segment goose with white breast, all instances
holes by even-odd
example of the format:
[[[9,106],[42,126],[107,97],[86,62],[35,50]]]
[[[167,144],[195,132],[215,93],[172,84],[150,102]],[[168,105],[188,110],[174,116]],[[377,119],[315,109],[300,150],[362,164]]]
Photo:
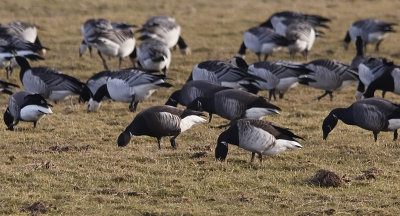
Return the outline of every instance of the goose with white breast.
[[[304,139],[296,135],[288,129],[277,126],[268,121],[251,119],[241,119],[231,123],[230,127],[219,135],[215,152],[215,156],[217,160],[224,161],[228,153],[228,144],[232,144],[248,151],[252,152],[251,161],[252,163],[254,159],[256,153],[261,163],[262,161],[262,155],[272,155],[280,153],[288,149],[293,149],[293,150],[302,148],[302,145],[295,139]]]
[[[50,114],[52,113],[51,106],[41,95],[32,93],[25,91],[20,91],[11,95],[10,100],[9,98],[8,106],[4,114],[4,121],[7,126],[7,130],[13,130],[15,125],[17,125],[20,121],[33,122],[34,127],[36,127],[38,121],[44,117],[44,115]]]
[[[137,115],[129,126],[119,135],[118,140],[118,146],[122,147],[127,145],[130,141],[132,136],[142,136],[144,135],[157,138],[158,148],[161,149],[161,141],[162,137],[169,136],[173,136],[170,140],[172,148],[176,149],[177,145],[175,141],[176,137],[185,131],[189,129],[194,125],[207,122],[200,116],[205,116],[200,112],[186,109],[182,109],[165,105],[160,106],[154,106],[146,109],[142,111]]]
[[[131,112],[135,112],[137,108],[138,103],[146,99],[152,95],[157,89],[163,87],[168,88],[172,86],[172,85],[164,81],[165,76],[161,75],[151,74],[145,72],[137,69],[125,69],[127,70],[114,71],[110,73],[107,79],[106,84],[102,85],[88,102],[88,112],[96,111],[100,108],[101,102],[105,96],[113,100],[117,101],[130,103],[129,108]]]
[[[291,60],[292,59],[294,59],[295,54],[298,52],[302,53],[305,59],[308,60],[308,56],[316,37],[316,31],[315,31],[313,26],[305,22],[300,22],[298,23],[293,23],[288,26],[286,30],[286,37],[288,41],[288,48]]]
[[[327,139],[328,135],[335,127],[339,119],[344,123],[348,125],[354,125],[369,131],[373,131],[374,139],[376,142],[378,134],[382,131],[393,131],[394,135],[393,140],[397,140],[398,134],[397,129],[400,128],[400,105],[392,102],[388,100],[381,98],[369,98],[354,102],[352,105],[346,108],[339,108],[333,109],[325,119],[324,119],[322,127],[323,135],[323,140]]]
[[[137,54],[138,62],[139,66],[145,70],[150,71],[157,71],[155,72],[162,71],[166,76],[166,74],[171,62],[171,53],[169,49],[165,43],[159,40],[149,39],[141,43],[137,48]]]

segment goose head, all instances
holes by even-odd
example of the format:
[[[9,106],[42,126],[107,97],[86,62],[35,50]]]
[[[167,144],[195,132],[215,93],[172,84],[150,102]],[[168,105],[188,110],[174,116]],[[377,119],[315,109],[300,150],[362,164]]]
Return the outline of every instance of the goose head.
[[[117,142],[119,147],[123,147],[127,145],[130,141],[132,136],[130,132],[126,131],[125,131],[121,133],[118,138]]]
[[[334,129],[337,124],[338,120],[337,116],[331,112],[328,116],[324,119],[322,127],[323,135],[323,139],[326,140],[328,136],[329,133]]]

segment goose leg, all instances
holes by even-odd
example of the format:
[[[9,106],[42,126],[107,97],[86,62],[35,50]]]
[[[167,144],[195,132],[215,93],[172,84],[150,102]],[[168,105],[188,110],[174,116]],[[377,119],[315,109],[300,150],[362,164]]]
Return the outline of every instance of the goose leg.
[[[329,94],[328,91],[324,91],[326,92],[322,95],[318,97],[317,98],[318,101],[324,97],[328,94]]]
[[[157,141],[159,150],[161,150],[161,137],[157,137]]]
[[[295,52],[294,51],[290,51],[289,53],[290,55],[290,59],[293,60],[295,56]]]
[[[90,46],[88,46],[89,53],[91,58],[92,58],[92,47]]]
[[[33,123],[34,127],[35,129],[37,125],[37,121],[34,121]]]
[[[175,136],[174,136],[170,139],[171,145],[173,149],[176,149],[177,147],[175,140],[176,138],[179,134]]]
[[[379,132],[373,131],[374,139],[375,142],[377,142],[377,137]]]
[[[13,68],[11,66],[7,66],[6,69],[6,73],[7,81],[11,75],[13,71]]]
[[[251,160],[250,163],[253,163],[254,161],[255,154],[256,153],[252,152]]]
[[[268,56],[267,52],[264,56],[264,61],[267,61]]]
[[[386,91],[382,91],[382,98],[386,97],[385,96]]]
[[[275,89],[273,89],[269,91],[269,100],[270,102],[273,96],[274,101],[276,101]]]
[[[258,158],[260,162],[261,164],[262,162],[262,154],[258,154]]]
[[[283,99],[284,95],[284,93],[283,92],[279,92],[279,98],[282,99]]]
[[[123,61],[122,57],[119,57],[119,69],[121,69],[122,59]]]
[[[138,102],[135,102],[135,95],[133,95],[132,98],[131,103],[130,101],[129,109],[131,112],[135,112],[138,104]]]
[[[333,99],[333,93],[329,91],[328,93],[330,97],[330,101],[334,100]]]
[[[396,141],[398,137],[398,133],[397,128],[394,132],[393,141]]]
[[[211,122],[212,118],[212,113],[209,113],[209,124]]]
[[[375,47],[375,51],[378,52],[379,52],[379,47],[381,43],[383,40],[381,40],[377,42]]]
[[[98,49],[98,54],[101,58],[103,63],[104,68],[107,70],[109,70],[108,66],[105,59],[104,58],[99,50]]]
[[[308,56],[309,52],[308,50],[304,50],[303,53],[303,55],[306,61],[308,60]]]

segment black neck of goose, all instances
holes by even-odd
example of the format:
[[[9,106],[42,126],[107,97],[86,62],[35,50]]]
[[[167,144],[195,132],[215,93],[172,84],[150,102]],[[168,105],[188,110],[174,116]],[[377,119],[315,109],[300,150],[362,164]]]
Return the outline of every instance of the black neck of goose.
[[[211,113],[215,113],[214,104],[213,100],[209,101],[207,98],[203,97],[198,97],[200,98],[197,98],[193,101],[187,106],[187,109],[189,109],[197,111],[201,111],[201,112],[205,111]]]
[[[24,57],[16,56],[15,58],[17,62],[21,69],[20,72],[20,80],[22,83],[23,77],[24,75],[27,70],[31,69],[31,67],[29,63]]]
[[[181,49],[182,51],[182,49],[186,49],[188,47],[184,40],[180,35],[177,43],[177,44],[180,50]]]
[[[356,42],[357,56],[364,56],[363,41],[361,37],[362,36],[357,36]]]
[[[265,27],[273,29],[273,26],[270,19],[268,19],[268,20],[264,22],[261,24],[260,23],[260,27]]]
[[[394,80],[389,71],[392,71],[390,70],[386,71],[385,71],[383,75],[377,79],[370,83],[370,84],[364,94],[364,97],[367,98],[374,97],[374,93],[376,90],[389,91],[393,92],[394,90]]]
[[[38,36],[37,36],[34,42],[34,44],[38,46],[39,47],[43,47],[40,41]]]
[[[348,44],[349,42],[350,44],[351,38],[348,30],[344,39],[344,42]]]
[[[86,84],[83,84],[83,86],[81,90],[80,91],[80,96],[79,101],[81,102],[85,102],[89,101],[89,99],[93,97],[93,94]]]
[[[181,91],[182,90],[177,90],[173,92],[165,104],[166,105],[174,106],[175,107],[177,106],[179,102],[179,98]]]
[[[130,59],[135,60],[137,57],[137,50],[135,46],[134,48],[130,55],[129,54]]]
[[[348,109],[346,108],[336,108],[331,111],[329,115],[333,115],[336,118],[341,120],[345,123],[348,124],[352,124],[352,122],[351,115],[347,114],[348,113]]]
[[[257,95],[260,89],[255,85],[251,83],[249,84],[241,84],[242,87],[245,88],[246,91],[253,94]]]
[[[104,96],[110,97],[107,87],[106,83],[105,85],[101,86],[94,95],[93,98],[93,100],[97,102],[101,102],[101,100],[102,100]]]
[[[243,55],[245,55],[246,54],[246,50],[247,48],[244,43],[243,41],[239,49],[238,54]]]

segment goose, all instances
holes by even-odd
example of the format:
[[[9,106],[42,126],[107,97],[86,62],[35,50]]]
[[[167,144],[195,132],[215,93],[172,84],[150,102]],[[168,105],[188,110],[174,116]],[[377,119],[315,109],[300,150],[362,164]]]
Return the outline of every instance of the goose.
[[[261,61],[261,54],[264,54],[264,61],[267,61],[268,55],[276,51],[282,47],[286,47],[288,44],[288,40],[283,36],[277,33],[273,30],[269,28],[263,27],[254,27],[245,31],[243,36],[244,42],[245,47],[256,53],[259,61]],[[238,53],[241,55],[244,55],[243,51]]]
[[[168,69],[171,62],[171,53],[169,49],[165,43],[159,40],[149,39],[140,44],[137,49],[137,56],[140,67],[146,70],[151,71],[163,71],[164,75],[166,75]]]
[[[279,97],[283,98],[284,93],[298,85],[299,77],[301,75],[309,73],[309,70],[305,68],[303,64],[299,63],[293,63],[282,61],[276,61],[272,62],[257,62],[249,66],[248,73],[256,76],[261,78],[266,81],[257,81],[260,90],[269,90],[269,101],[273,97],[276,101],[275,91],[279,92]]]
[[[150,38],[153,39],[159,40],[167,44],[168,48],[172,48],[178,46],[182,54],[189,55],[190,53],[190,49],[187,45],[183,38],[180,36],[181,32],[181,28],[180,26],[173,17],[166,15],[156,15],[158,16],[153,16],[149,18],[138,32],[141,32],[140,40],[146,40]]]
[[[329,94],[331,102],[333,98],[332,91],[338,91],[352,84],[358,83],[359,78],[357,73],[349,68],[349,66],[335,60],[325,59],[319,59],[309,62],[304,66],[311,71],[309,74],[301,75],[299,77],[299,83],[302,84],[308,85],[314,88],[325,90],[325,93],[317,98],[318,101]]]
[[[324,119],[322,127],[323,135],[323,139],[326,140],[329,134],[335,127],[338,121],[338,119],[342,120],[345,124],[351,125],[355,125],[362,128],[373,132],[375,143],[377,140],[377,136],[379,132],[384,131],[394,131],[394,140],[396,140],[398,135],[397,130],[400,126],[400,105],[392,102],[388,100],[381,98],[369,98],[354,102],[353,104],[346,108],[339,108],[333,109],[325,119]]]
[[[211,98],[203,97],[197,98],[188,105],[187,108],[193,110],[201,111],[205,111],[209,113],[211,122],[211,117],[214,113],[222,117],[231,121],[236,120],[241,118],[245,118],[258,119],[266,115],[273,114],[278,114],[281,110],[280,108],[270,103],[264,98],[251,93],[240,90],[234,89],[228,89],[216,92]]]
[[[247,64],[243,58],[239,57],[234,57],[234,59],[231,59],[230,62],[215,60],[205,61],[200,63],[195,66],[187,81],[194,80],[206,80],[218,84],[222,86],[233,88],[244,89],[253,93],[258,93],[258,88],[255,84],[256,80],[262,79],[253,75],[252,75],[247,72]],[[232,64],[233,61],[236,64]]]
[[[8,94],[10,95],[14,93],[10,90],[13,90],[10,88],[15,88],[13,87],[19,88],[19,86],[15,84],[10,83],[5,81],[0,80],[0,92],[3,93]]]
[[[396,32],[392,27],[398,24],[393,23],[389,23],[380,21],[376,19],[363,19],[355,22],[350,26],[348,30],[344,39],[344,46],[346,50],[349,44],[352,40],[356,41],[357,36],[361,36],[364,43],[364,49],[366,49],[366,45],[370,43],[376,43],[375,51],[379,51],[379,47],[381,43],[387,35],[387,34],[391,32]]]
[[[107,79],[110,77],[111,73],[115,72],[116,71],[111,71],[105,70],[107,71],[102,71],[93,75],[87,80],[86,85],[90,91],[93,96],[98,90],[101,87],[107,83]]]
[[[170,140],[172,148],[176,149],[177,145],[175,141],[176,137],[185,131],[189,129],[194,125],[206,122],[207,121],[200,117],[205,115],[200,112],[186,109],[182,109],[170,106],[164,105],[159,106],[153,106],[144,110],[137,114],[131,124],[119,135],[118,140],[118,146],[122,147],[127,145],[130,141],[132,136],[140,136],[144,135],[157,138],[158,148],[161,149],[161,138],[167,136],[173,136]]]
[[[110,73],[105,84],[100,87],[89,100],[88,105],[88,112],[96,111],[100,108],[101,102],[105,96],[114,100],[117,101],[130,103],[129,108],[131,112],[135,112],[137,108],[138,103],[146,99],[152,95],[157,88],[163,87],[168,88],[172,86],[172,85],[164,81],[165,76],[161,75],[151,74],[145,72],[137,69],[127,69],[125,70],[114,71]]]
[[[95,40],[98,36],[101,31],[109,29],[113,29],[113,27],[111,23],[107,20],[102,18],[97,18],[99,19],[89,19],[82,25],[81,30],[81,31],[83,38],[79,48],[79,54],[81,58],[84,53],[85,53],[87,49],[89,49],[89,53],[92,58],[92,47],[95,47],[95,44],[90,42]]]
[[[208,98],[212,98],[215,93],[222,90],[230,89],[231,88],[221,86],[217,84],[208,81],[200,80],[191,80],[193,81],[189,81],[183,85],[181,89],[179,90],[174,91],[168,99],[165,105],[168,105],[176,107],[179,103],[180,104],[184,106],[187,106],[196,99],[200,97]],[[212,115],[211,113],[209,116],[209,122],[211,121]]]
[[[309,52],[311,49],[315,40],[316,34],[316,33],[313,26],[305,22],[301,22],[297,23],[293,23],[288,26],[286,30],[286,37],[289,42],[288,47],[287,45],[289,52],[291,60],[292,58],[293,60],[296,53],[297,52],[301,52],[306,60],[308,60],[308,56]]]
[[[262,155],[272,155],[280,153],[288,149],[293,149],[293,150],[302,148],[302,145],[294,139],[304,139],[296,135],[288,129],[277,126],[268,121],[252,119],[239,119],[239,120],[232,122],[230,127],[219,135],[215,152],[215,157],[217,160],[224,161],[228,153],[228,144],[232,144],[248,151],[252,152],[251,164],[254,160],[255,155],[257,152],[260,162],[262,162]]]
[[[25,91],[20,91],[11,95],[10,100],[9,98],[8,106],[4,114],[4,121],[7,126],[7,129],[12,131],[15,125],[17,125],[20,121],[33,122],[35,128],[40,119],[44,117],[44,115],[53,113],[51,109],[52,105],[47,102],[41,95],[32,93]]]
[[[25,90],[42,95],[44,98],[49,99],[57,103],[57,102],[65,99],[69,96],[76,94],[80,95],[81,98],[88,100],[90,96],[89,92],[84,91],[86,85],[77,79],[73,77],[56,70],[52,68],[46,67],[33,67],[32,69],[29,63],[24,57],[17,56],[15,59],[21,69],[20,74],[20,79],[25,89]]]
[[[370,97],[369,94],[372,93],[371,90],[376,87],[371,87],[369,91],[370,92],[365,95],[364,92],[366,86],[367,87],[375,80],[382,76],[386,71],[391,69],[393,66],[393,62],[389,62],[389,61],[383,58],[368,57],[366,60],[359,64],[358,69],[359,79],[360,81],[355,96],[357,100],[361,99],[363,97],[363,93],[365,96]],[[384,97],[386,91],[382,91],[382,97]],[[379,83],[378,81],[374,86]],[[384,79],[382,80],[381,78],[381,81],[385,81]]]
[[[386,92],[392,92],[396,94],[400,94],[400,69],[397,65],[392,67],[388,67],[384,72],[384,73],[369,84],[365,92],[362,97],[363,98],[367,98],[374,97],[374,93],[377,89],[382,90],[382,97],[384,97]]]

